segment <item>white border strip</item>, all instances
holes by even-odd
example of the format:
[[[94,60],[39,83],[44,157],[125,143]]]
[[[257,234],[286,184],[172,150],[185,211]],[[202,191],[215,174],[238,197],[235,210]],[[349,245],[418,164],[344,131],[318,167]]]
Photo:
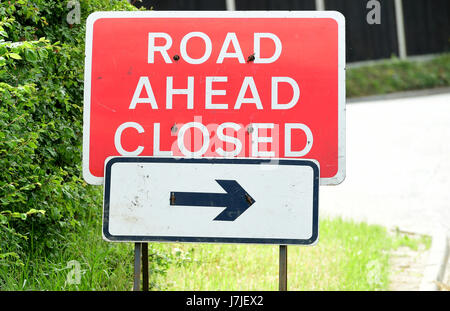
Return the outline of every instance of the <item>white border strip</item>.
[[[345,178],[345,107],[345,19],[343,15],[336,11],[110,11],[106,12],[102,11],[90,14],[86,21],[84,95],[83,126],[83,158],[82,156],[83,177],[87,183],[97,185],[103,184],[104,178],[92,175],[89,169],[90,107],[92,55],[93,35],[93,25],[98,19],[105,18],[330,18],[335,20],[338,25],[338,173],[333,177],[320,179],[320,185],[336,185],[342,182]]]

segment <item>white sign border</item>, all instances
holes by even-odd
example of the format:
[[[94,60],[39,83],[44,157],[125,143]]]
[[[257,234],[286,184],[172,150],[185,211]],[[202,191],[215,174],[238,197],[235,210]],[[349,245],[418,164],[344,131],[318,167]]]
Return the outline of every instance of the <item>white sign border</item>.
[[[86,24],[85,55],[84,88],[83,132],[82,166],[83,178],[87,183],[95,185],[102,185],[104,182],[104,177],[98,177],[91,174],[89,167],[90,121],[91,79],[92,57],[93,33],[93,25],[98,19],[105,18],[218,18],[330,18],[335,20],[338,25],[338,171],[335,176],[327,178],[320,178],[320,185],[336,185],[341,183],[345,179],[346,171],[346,161],[345,157],[346,135],[345,112],[346,108],[345,81],[345,67],[346,63],[345,54],[345,18],[340,12],[334,11],[101,11],[92,13],[88,16]]]

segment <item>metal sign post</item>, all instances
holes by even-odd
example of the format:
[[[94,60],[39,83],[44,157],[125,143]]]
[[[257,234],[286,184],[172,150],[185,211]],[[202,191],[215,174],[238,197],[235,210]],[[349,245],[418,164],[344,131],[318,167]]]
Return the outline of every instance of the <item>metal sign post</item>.
[[[140,283],[141,269],[142,271],[142,291],[149,291],[148,258],[148,243],[135,243],[134,260],[134,284],[133,291],[140,291]],[[279,245],[279,291],[287,291],[287,245]]]
[[[149,273],[148,262],[149,264],[148,257],[148,243],[141,243],[142,247],[142,269],[143,287],[143,291],[148,291],[149,289]]]
[[[142,291],[149,291],[149,286],[148,253],[148,243],[141,243],[137,242],[139,243],[135,243],[134,254],[134,280],[133,291],[140,291],[140,282],[141,270],[142,272]]]
[[[287,291],[287,245],[280,245],[279,248],[279,291]]]
[[[140,283],[141,265],[141,261],[140,263],[141,255],[141,243],[135,243],[134,254],[134,281],[133,290],[135,291],[139,291],[140,289]]]

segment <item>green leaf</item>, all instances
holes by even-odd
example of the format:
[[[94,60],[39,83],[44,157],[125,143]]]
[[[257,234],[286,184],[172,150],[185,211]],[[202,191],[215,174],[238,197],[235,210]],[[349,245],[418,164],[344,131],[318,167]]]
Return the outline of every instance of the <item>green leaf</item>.
[[[45,210],[30,209],[26,214],[29,216],[30,215],[36,214],[40,214],[44,215],[45,214]]]
[[[40,50],[39,48],[38,53],[41,59],[46,59],[48,56],[48,51],[44,48],[41,49]]]
[[[11,58],[19,60],[23,58],[18,54],[16,53],[10,53],[9,55]]]
[[[4,224],[8,223],[8,218],[5,216],[1,214],[0,215],[0,224]]]
[[[0,45],[0,55],[3,55],[7,53],[8,51],[7,49],[4,45]]]
[[[36,62],[38,60],[38,56],[36,52],[31,49],[26,49],[25,52],[25,59],[28,61],[32,62]]]
[[[4,253],[0,254],[0,259],[3,259],[9,256],[12,257],[19,259],[19,255],[17,253],[13,252],[7,252],[9,253]]]

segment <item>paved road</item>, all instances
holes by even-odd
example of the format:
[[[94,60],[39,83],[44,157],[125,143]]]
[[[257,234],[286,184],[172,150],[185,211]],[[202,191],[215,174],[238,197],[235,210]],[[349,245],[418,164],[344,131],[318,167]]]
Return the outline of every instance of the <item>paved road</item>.
[[[428,234],[439,228],[450,230],[450,93],[445,94],[347,104],[347,140],[346,144],[347,160],[347,176],[343,183],[337,186],[321,186],[320,191],[320,216],[331,215],[379,224],[392,228],[397,227],[402,230]]]

